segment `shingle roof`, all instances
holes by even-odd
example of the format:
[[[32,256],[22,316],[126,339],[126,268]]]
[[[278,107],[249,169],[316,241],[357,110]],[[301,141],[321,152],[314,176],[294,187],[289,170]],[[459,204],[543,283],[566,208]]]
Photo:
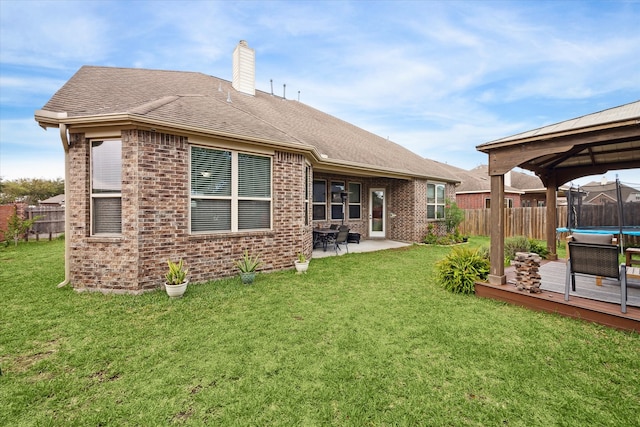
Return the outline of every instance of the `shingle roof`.
[[[397,144],[297,101],[287,100],[259,90],[253,97],[236,91],[228,81],[200,73],[191,72],[84,66],[59,90],[42,109],[51,112],[67,113],[70,118],[87,117],[88,122],[96,116],[114,114],[125,114],[143,121],[158,121],[179,128],[194,128],[212,135],[231,135],[235,137],[303,147],[313,146],[323,159],[348,164],[354,163],[403,174],[441,179],[447,181],[457,181],[456,177],[438,163],[424,158]]]
[[[505,189],[509,188],[516,192],[521,191],[539,190],[545,188],[544,185],[539,177],[514,170],[510,171],[510,186],[505,186]],[[487,178],[486,182],[488,183],[488,165],[484,164],[476,167],[469,172],[480,175],[482,177]],[[481,188],[490,190],[490,185],[486,185]]]
[[[520,140],[565,132],[601,125],[632,119],[640,117],[640,101],[636,101],[631,103],[613,108],[575,118],[535,129],[479,145],[478,149],[482,149],[488,146],[495,144]]]
[[[587,193],[584,197],[584,202],[589,203],[603,194],[615,201],[617,200],[617,185],[615,181],[610,181],[603,184],[600,182],[592,181],[580,187],[580,190]],[[620,183],[620,188],[622,200],[626,201],[630,195],[639,192],[634,188]]]

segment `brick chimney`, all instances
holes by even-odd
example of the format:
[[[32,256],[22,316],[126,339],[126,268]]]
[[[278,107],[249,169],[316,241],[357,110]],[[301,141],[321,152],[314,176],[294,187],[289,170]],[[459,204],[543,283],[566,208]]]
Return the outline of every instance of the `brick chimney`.
[[[249,47],[246,41],[241,40],[233,51],[233,72],[232,87],[238,91],[253,96],[255,95],[255,50]]]

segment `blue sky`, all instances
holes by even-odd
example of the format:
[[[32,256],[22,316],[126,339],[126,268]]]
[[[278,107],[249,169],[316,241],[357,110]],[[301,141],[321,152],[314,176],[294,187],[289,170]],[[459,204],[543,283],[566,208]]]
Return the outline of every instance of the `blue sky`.
[[[300,101],[398,143],[423,156],[466,169],[487,163],[487,156],[475,150],[476,145],[538,127],[640,100],[640,1],[284,1],[129,1],[26,1],[0,0],[0,175],[3,179],[64,177],[63,152],[58,132],[42,130],[32,116],[83,65],[93,65],[195,71],[231,80],[231,54],[240,39],[256,50],[256,88],[268,92],[273,78],[274,92],[281,94],[286,83],[286,97]],[[622,182],[640,183],[640,169],[617,172]],[[615,171],[606,176],[615,180]]]

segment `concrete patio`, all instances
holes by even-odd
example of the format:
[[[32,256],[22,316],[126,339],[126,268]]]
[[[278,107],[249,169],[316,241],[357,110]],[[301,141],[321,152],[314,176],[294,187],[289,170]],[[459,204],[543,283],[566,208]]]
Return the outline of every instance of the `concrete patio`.
[[[349,243],[348,245],[349,253],[355,253],[370,252],[401,247],[410,246],[410,243],[380,239],[371,239],[367,240],[361,240],[360,243]],[[325,252],[322,247],[318,247],[313,250],[312,258],[321,258],[329,256],[335,256],[336,252],[333,247],[328,247]],[[343,255],[347,253],[347,250],[344,245],[340,245],[340,249],[338,251],[338,255]]]

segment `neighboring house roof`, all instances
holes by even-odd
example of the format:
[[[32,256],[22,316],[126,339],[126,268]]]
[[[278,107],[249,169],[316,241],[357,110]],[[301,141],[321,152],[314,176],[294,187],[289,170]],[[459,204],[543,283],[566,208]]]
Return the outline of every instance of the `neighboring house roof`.
[[[127,121],[148,124],[161,130],[222,137],[312,153],[318,170],[344,170],[365,175],[421,177],[453,182],[458,180],[438,163],[422,157],[399,145],[297,101],[290,100],[257,90],[253,96],[236,91],[229,81],[194,72],[83,66],[51,99],[35,116],[42,126],[56,126],[60,123],[67,123],[70,127],[96,123],[106,124]]]
[[[614,202],[617,200],[616,182],[614,181],[604,183],[592,181],[580,187],[580,189],[585,195],[583,199],[583,203],[595,203],[604,199]],[[639,190],[621,183],[620,186],[622,201],[632,200],[636,197],[632,196],[636,194],[640,191]]]
[[[41,205],[62,205],[64,204],[65,196],[64,194],[60,194],[38,202]]]

